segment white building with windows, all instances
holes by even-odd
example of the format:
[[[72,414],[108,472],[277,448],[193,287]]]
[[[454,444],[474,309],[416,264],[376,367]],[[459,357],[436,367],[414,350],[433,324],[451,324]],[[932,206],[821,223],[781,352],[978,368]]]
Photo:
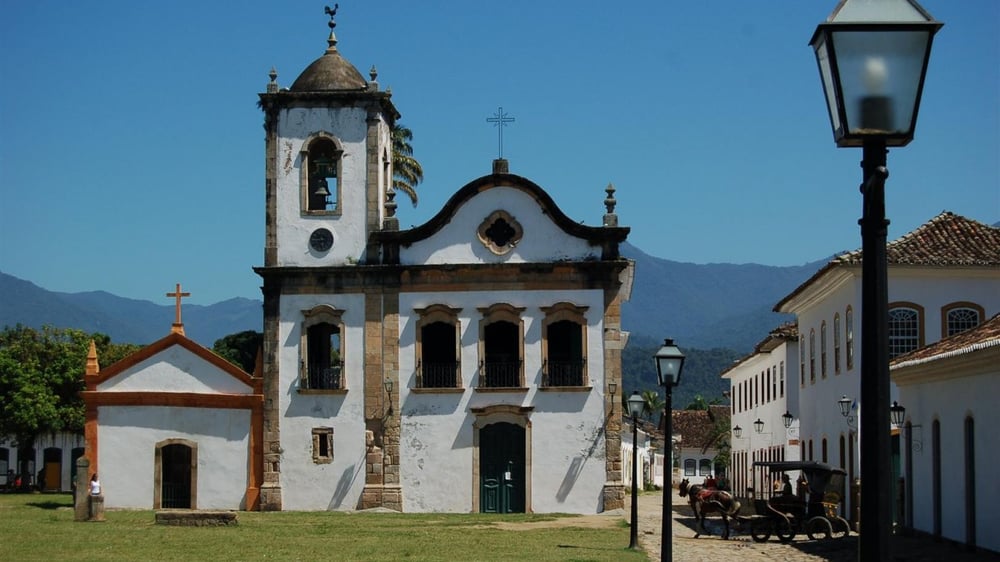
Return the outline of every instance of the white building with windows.
[[[732,443],[730,479],[733,490],[742,496],[751,487],[756,494],[766,492],[771,483],[767,472],[761,468],[753,469],[753,463],[759,461],[801,460],[798,436],[799,419],[791,416],[787,429],[783,417],[790,411],[799,411],[798,390],[794,384],[798,379],[799,342],[797,325],[787,324],[773,330],[757,345],[752,353],[741,359],[721,374],[730,381]]]
[[[76,473],[75,460],[84,454],[84,440],[82,435],[69,432],[57,432],[38,435],[32,447],[17,447],[11,442],[0,442],[0,489],[14,489],[16,481],[20,475],[22,488],[32,488],[44,491],[72,491]]]
[[[834,258],[775,306],[775,311],[794,314],[797,320],[798,344],[787,340],[774,360],[774,351],[761,346],[724,375],[731,380],[735,425],[742,425],[743,439],[733,440],[734,459],[745,455],[749,464],[760,454],[756,431],[743,423],[761,418],[765,432],[779,435],[784,431],[780,416],[787,410],[798,435],[786,434],[787,440],[776,454],[793,455],[790,444],[798,440],[798,459],[823,461],[847,470],[850,482],[860,475],[856,415],[843,416],[837,402],[845,395],[853,404],[852,412],[858,411],[860,366],[862,258],[860,249]],[[887,244],[890,356],[895,357],[977,326],[1000,311],[1000,229],[945,211],[913,231]],[[785,397],[767,397],[768,386],[773,387],[773,372],[785,361]],[[893,455],[894,481],[901,477],[898,430],[895,431]],[[850,496],[845,489],[847,515],[855,514]],[[893,400],[899,400],[899,390],[892,385]],[[770,368],[772,383],[766,380]]]

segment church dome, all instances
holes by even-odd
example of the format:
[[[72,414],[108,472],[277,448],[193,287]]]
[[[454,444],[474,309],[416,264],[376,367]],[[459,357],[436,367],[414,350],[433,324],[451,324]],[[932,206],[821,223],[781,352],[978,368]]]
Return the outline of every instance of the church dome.
[[[323,55],[310,64],[299,76],[291,86],[290,91],[295,92],[319,92],[352,91],[367,90],[368,83],[354,66],[340,55],[336,47],[337,41],[334,31],[336,24],[334,20],[338,7],[335,3],[333,10],[325,6],[325,13],[331,17],[328,26],[331,30],[327,41],[328,47]]]
[[[357,91],[367,89],[367,82],[358,70],[348,61],[340,55],[335,46],[336,42],[331,33],[330,46],[323,55],[310,64],[298,77],[290,87],[290,91],[299,92]]]

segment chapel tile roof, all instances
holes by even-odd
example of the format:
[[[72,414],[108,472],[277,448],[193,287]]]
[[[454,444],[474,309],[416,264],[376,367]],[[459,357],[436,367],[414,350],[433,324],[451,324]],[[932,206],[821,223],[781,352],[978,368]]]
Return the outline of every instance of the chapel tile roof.
[[[730,417],[730,407],[725,405],[711,405],[709,410],[672,410],[672,432],[681,436],[681,444],[685,447],[699,447],[703,449],[711,448],[716,444],[713,438],[713,427],[718,420],[728,425]]]
[[[987,321],[974,328],[949,337],[944,338],[934,343],[895,358],[890,362],[890,368],[899,368],[968,353],[990,347],[1000,346],[1000,314],[997,314]]]
[[[1000,267],[1000,228],[985,224],[948,211],[944,211],[908,234],[888,243],[886,247],[886,265],[943,267],[950,266]],[[858,249],[835,257],[812,276],[774,306],[773,310],[780,312],[783,306],[832,269],[841,266],[856,266],[862,263],[862,250]]]

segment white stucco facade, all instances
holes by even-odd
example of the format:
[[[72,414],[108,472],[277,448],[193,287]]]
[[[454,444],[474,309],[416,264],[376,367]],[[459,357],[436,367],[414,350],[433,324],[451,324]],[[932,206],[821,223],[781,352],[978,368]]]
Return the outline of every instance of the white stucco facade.
[[[250,426],[250,413],[244,410],[135,406],[99,407],[100,428],[98,434],[99,474],[107,507],[151,509],[154,504],[154,453],[158,443],[168,440],[185,440],[197,445],[197,509],[245,509]]]
[[[993,431],[1000,423],[1000,413],[992,397],[1000,395],[1000,342],[994,329],[992,338],[921,360],[905,361],[893,365],[891,374],[899,389],[899,399],[906,409],[906,417],[901,433],[902,473],[909,481],[906,491],[905,525],[926,533],[1000,553],[1000,537],[991,531],[1000,512],[996,499],[1000,498],[1000,483],[991,476],[1000,459]]]

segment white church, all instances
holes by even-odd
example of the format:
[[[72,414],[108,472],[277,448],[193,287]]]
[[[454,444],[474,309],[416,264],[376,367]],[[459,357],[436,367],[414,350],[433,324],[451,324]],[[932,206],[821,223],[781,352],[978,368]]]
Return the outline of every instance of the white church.
[[[621,305],[631,290],[633,266],[618,252],[630,229],[618,226],[613,187],[594,195],[602,226],[587,226],[566,216],[541,186],[508,171],[507,160],[494,160],[491,172],[459,188],[432,220],[402,231],[395,216],[391,131],[399,115],[387,91],[380,90],[374,69],[367,80],[339,53],[331,16],[328,48],[287,89],[279,87],[275,72],[260,99],[266,132],[264,197],[266,216],[263,266],[255,268],[263,283],[264,345],[256,374],[243,373],[184,336],[180,313],[170,335],[104,371],[93,353],[87,368],[86,456],[104,484],[106,507],[277,510],[354,510],[380,507],[405,512],[545,512],[592,513],[624,507],[619,413],[614,390],[621,387],[621,353],[628,335],[621,330]]]

